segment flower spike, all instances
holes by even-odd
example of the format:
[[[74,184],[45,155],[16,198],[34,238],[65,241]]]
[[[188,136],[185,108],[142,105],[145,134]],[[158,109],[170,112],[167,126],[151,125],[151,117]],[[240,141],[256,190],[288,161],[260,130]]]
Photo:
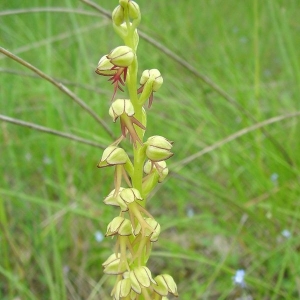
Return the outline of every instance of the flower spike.
[[[152,104],[154,92],[157,92],[163,83],[163,79],[159,70],[155,69],[144,70],[140,79],[137,78],[139,62],[136,55],[139,42],[139,34],[137,28],[141,20],[141,14],[138,0],[115,0],[118,4],[111,14],[114,31],[123,39],[123,45],[116,47],[107,54],[101,57],[95,71],[98,75],[106,76],[112,85],[113,93],[109,109],[109,113],[114,123],[119,122],[121,131],[117,139],[105,149],[97,168],[114,167],[113,189],[103,200],[104,204],[112,206],[119,212],[108,224],[105,236],[114,238],[115,242],[113,253],[102,265],[106,274],[115,276],[115,283],[110,296],[114,300],[167,300],[168,295],[178,296],[177,287],[172,277],[166,274],[159,275],[154,278],[147,264],[149,260],[153,245],[158,240],[162,227],[148,211],[146,206],[149,195],[157,185],[165,179],[169,171],[165,161],[172,156],[172,142],[161,136],[154,135],[144,140],[147,122],[146,104],[150,108]],[[132,145],[132,151],[128,152],[120,146],[128,135]],[[128,96],[121,98],[116,97],[117,90],[124,92],[127,87]]]

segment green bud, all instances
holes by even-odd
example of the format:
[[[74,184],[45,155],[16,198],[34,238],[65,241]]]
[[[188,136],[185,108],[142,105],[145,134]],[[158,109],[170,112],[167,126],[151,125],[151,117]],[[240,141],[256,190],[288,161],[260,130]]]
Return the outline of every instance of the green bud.
[[[120,193],[120,197],[124,202],[128,204],[134,202],[135,200],[139,200],[139,201],[143,200],[143,199],[140,194],[140,193],[137,189],[133,188],[125,188],[127,189],[123,189]]]
[[[130,100],[126,99],[117,99],[112,103],[110,108],[109,110],[109,114],[113,119],[114,123],[116,121],[118,117],[125,113],[128,116],[133,116],[135,112],[134,113],[134,108]]]
[[[154,162],[158,162],[169,158],[174,155],[173,154],[170,150],[172,147],[172,143],[174,142],[169,141],[163,137],[161,136],[153,136],[149,138],[148,139],[146,143],[145,141],[145,145],[147,146],[146,150],[146,154],[149,159]]]
[[[131,284],[131,288],[135,293],[140,294],[141,294],[142,290],[141,286],[139,282],[136,277],[135,278],[133,271],[132,273],[131,271],[129,276]]]
[[[160,88],[163,83],[163,79],[159,70],[155,69],[149,69],[151,70],[147,70],[143,71],[140,81],[140,84],[143,85],[149,80],[150,81],[152,86],[152,90],[155,92]]]
[[[156,284],[156,283],[152,278],[151,272],[147,267],[143,266],[133,269],[130,273],[129,277],[131,281],[131,286],[134,291],[140,294],[141,292],[141,288],[144,287],[148,287],[152,284],[150,283]]]
[[[150,231],[150,229],[146,228],[145,232],[145,236],[150,237],[150,241],[152,242],[156,242],[158,239],[159,233],[160,235],[161,227],[160,225],[155,219],[151,218],[145,218],[145,220],[150,226],[153,230],[154,231]],[[134,230],[134,235],[138,235],[140,233],[141,229],[141,225],[139,223]]]
[[[114,66],[107,57],[106,55],[100,58],[102,59],[99,60],[97,68],[95,72],[100,75],[108,76],[112,76],[116,74],[117,72],[117,70],[112,70],[112,69]]]
[[[120,197],[120,192],[119,193],[116,197],[115,193],[115,189],[112,191],[111,191],[109,195],[104,199],[104,203],[108,205],[115,206],[119,206],[122,212],[124,212],[128,211],[128,209],[127,205]],[[124,190],[121,186],[120,191]]]
[[[99,168],[108,167],[106,166],[120,165],[125,164],[129,158],[127,154],[124,149],[114,146],[108,146],[104,151],[101,160],[98,164],[97,167]]]
[[[160,183],[165,179],[168,174],[169,170],[165,161],[161,161],[157,162],[154,164],[149,160],[145,163],[144,167],[144,171],[146,174],[150,174],[151,172],[155,172],[159,174],[159,177],[158,182],[160,182]]]
[[[170,275],[166,274],[162,274],[155,277],[156,285],[152,285],[152,286],[156,293],[160,294],[162,296],[166,296],[168,293],[169,292],[175,296],[177,297],[178,295],[177,288],[176,284],[174,280]]]
[[[118,200],[119,202],[119,193],[116,197],[115,194],[115,189],[111,191],[108,196],[104,199],[104,203],[108,205],[116,206],[120,206]],[[125,188],[120,187],[119,191],[121,191]]]
[[[122,262],[120,258],[120,254],[119,252],[117,257],[115,253],[109,256],[109,257],[102,265],[104,268],[104,273],[111,275],[116,275],[124,273],[126,270],[126,263],[123,259]]]
[[[137,200],[142,201],[143,199],[140,194],[140,193],[137,189],[131,188],[127,188],[125,189],[121,187],[119,193],[116,197],[115,193],[115,189],[110,192],[108,196],[104,199],[104,203],[108,205],[117,206],[121,207],[122,212],[124,212],[128,211],[128,207],[127,204],[131,203]]]
[[[127,46],[119,46],[112,50],[107,56],[107,57],[114,66],[123,67],[128,67],[133,62],[135,55],[131,48]]]
[[[120,25],[124,22],[124,8],[122,6],[118,5],[113,11],[112,14],[112,19],[115,25],[119,26]]]
[[[124,8],[126,8],[128,6],[128,2],[131,0],[119,0],[119,4]]]
[[[129,1],[128,6],[129,13],[129,17],[132,19],[137,19],[141,17],[140,9],[138,4],[137,3],[133,1]]]
[[[119,217],[116,217],[108,224],[107,229],[106,236],[110,236],[117,235],[117,234],[121,236],[128,236],[132,234],[132,227],[131,222],[127,219],[117,216]]]
[[[125,279],[119,281],[116,287],[115,296],[114,294],[114,299],[119,299],[124,298],[128,296],[131,290],[131,282],[129,278],[125,278]]]

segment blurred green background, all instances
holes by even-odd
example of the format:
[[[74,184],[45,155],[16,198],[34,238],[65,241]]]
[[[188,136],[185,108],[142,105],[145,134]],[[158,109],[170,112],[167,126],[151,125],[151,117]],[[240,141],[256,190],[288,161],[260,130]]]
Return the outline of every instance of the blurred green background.
[[[299,132],[300,46],[299,0],[265,0],[223,1],[219,0],[153,1],[139,0],[143,20],[139,29],[166,48],[159,49],[141,37],[138,52],[140,75],[143,69],[158,68],[163,75],[164,85],[154,96],[154,103],[148,114],[147,136],[162,135],[175,142],[173,149],[175,154],[167,163],[172,174],[152,195],[148,208],[161,224],[163,231],[148,265],[154,274],[169,273],[175,278],[181,299],[300,299],[300,240],[299,236],[300,200],[299,170],[300,154]],[[0,128],[0,299],[108,300],[113,281],[103,274],[101,264],[111,253],[114,241],[100,238],[109,222],[118,213],[114,208],[105,206],[102,201],[113,187],[113,170],[95,168],[102,154],[101,149],[6,122],[1,118]],[[97,76],[94,71],[100,57],[121,43],[109,20],[81,1],[69,0],[2,1],[0,5],[0,45],[64,84],[84,101],[118,135],[120,127],[111,122],[108,112],[113,88],[105,77]],[[106,145],[112,142],[110,134],[68,96],[7,56],[0,54],[0,114],[76,135]],[[233,276],[238,269],[246,270],[246,288],[234,283]],[[97,4],[111,12],[119,1],[99,0]],[[279,116],[273,123],[256,129],[251,126]],[[189,68],[178,63],[168,51],[175,53]]]

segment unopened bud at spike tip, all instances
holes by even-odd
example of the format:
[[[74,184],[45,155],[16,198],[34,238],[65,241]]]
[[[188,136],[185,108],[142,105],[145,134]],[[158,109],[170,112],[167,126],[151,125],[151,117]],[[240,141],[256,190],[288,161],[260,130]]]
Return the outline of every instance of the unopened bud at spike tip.
[[[124,8],[120,5],[118,5],[114,10],[112,13],[112,19],[115,25],[120,26],[124,21]]]
[[[141,15],[139,5],[134,1],[129,1],[128,6],[129,13],[129,17],[132,19],[136,19],[140,18]]]
[[[128,2],[131,0],[119,0],[119,4],[124,8],[126,8],[128,6]]]

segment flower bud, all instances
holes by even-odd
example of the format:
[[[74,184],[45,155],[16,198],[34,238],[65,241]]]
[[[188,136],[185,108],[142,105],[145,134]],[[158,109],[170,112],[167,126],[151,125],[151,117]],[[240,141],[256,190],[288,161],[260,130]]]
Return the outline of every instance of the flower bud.
[[[155,277],[156,285],[152,285],[154,291],[162,296],[166,296],[168,293],[169,292],[173,294],[174,296],[178,296],[177,288],[176,284],[174,280],[170,275],[166,274],[162,274]]]
[[[147,70],[143,71],[140,81],[140,84],[143,85],[149,80],[153,81],[152,82],[152,90],[155,92],[160,88],[163,82],[163,79],[159,70],[155,69],[149,69],[151,70]]]
[[[136,2],[132,1],[129,1],[128,6],[129,13],[129,17],[132,19],[136,19],[140,18],[141,15],[139,6]]]
[[[121,236],[128,236],[132,234],[132,227],[131,222],[127,219],[117,216],[119,217],[116,217],[108,224],[107,229],[106,236],[112,236],[118,234]]]
[[[149,159],[145,164],[143,169],[144,171],[144,173],[149,174],[150,174],[151,170],[152,172],[155,167],[151,161]]]
[[[102,265],[104,268],[104,273],[111,275],[116,275],[124,273],[126,270],[126,261],[120,259],[120,254],[119,252],[117,257],[115,253],[109,256],[109,257]]]
[[[128,204],[134,202],[135,200],[139,200],[139,201],[143,200],[143,199],[140,194],[140,193],[137,189],[133,188],[125,188],[127,189],[123,189],[120,193],[120,197],[124,202]]]
[[[116,69],[112,69],[114,66],[107,57],[106,55],[100,58],[102,59],[99,60],[97,68],[95,72],[100,75],[107,76],[112,76],[116,74],[117,72],[117,70]]]
[[[152,172],[156,172],[159,174],[159,178],[158,182],[160,182],[160,183],[165,179],[168,174],[169,170],[165,161],[161,161],[157,162],[154,164],[149,160],[145,163],[144,167],[144,171],[146,174],[150,174]]]
[[[148,268],[144,266],[141,266],[134,269],[130,273],[129,277],[131,281],[131,287],[136,293],[140,294],[141,292],[141,288],[144,287],[149,287],[151,283],[156,284],[156,283],[152,278],[151,272]]]
[[[116,290],[114,295],[114,299],[122,299],[128,296],[131,290],[131,282],[129,278],[126,278],[119,281],[116,287]]]
[[[109,114],[113,119],[114,123],[116,121],[118,117],[122,115],[124,113],[128,116],[133,116],[135,112],[134,113],[134,108],[130,100],[126,99],[116,99],[111,105],[109,110]]]
[[[145,231],[145,236],[150,236],[150,241],[152,242],[156,242],[160,233],[161,229],[160,225],[155,219],[151,218],[145,218],[145,220],[150,226],[153,230],[154,231],[150,231],[147,227]],[[141,225],[139,223],[134,230],[134,235],[138,235],[140,233],[141,229]]]
[[[172,143],[174,142],[169,141],[163,137],[161,136],[153,136],[149,138],[148,139],[146,143],[145,141],[145,145],[147,146],[146,150],[146,154],[148,158],[152,161],[157,162],[170,158],[173,154],[170,150],[172,147]]]
[[[124,8],[126,8],[128,4],[128,2],[131,0],[119,0],[119,4]]]
[[[119,5],[113,10],[112,15],[112,19],[115,25],[119,26],[120,25],[124,22],[124,8],[120,5]]]
[[[129,158],[124,149],[114,146],[108,146],[104,151],[100,162],[98,163],[97,167],[100,168],[106,167],[109,166],[125,164]]]
[[[118,200],[119,194],[116,196],[115,195],[116,192],[114,188],[104,200],[104,203],[108,205],[117,206],[119,206]],[[120,187],[119,192],[123,190],[125,188]]]
[[[127,46],[119,46],[111,51],[107,56],[107,57],[114,66],[123,67],[128,67],[132,63],[135,56],[135,55],[131,48]]]
[[[104,199],[104,203],[108,205],[115,206],[119,206],[121,208],[122,212],[124,212],[128,211],[128,209],[127,205],[120,197],[120,192],[116,197],[115,194],[115,189],[111,191],[108,196]],[[124,190],[125,189],[121,187],[119,190],[120,191]]]

